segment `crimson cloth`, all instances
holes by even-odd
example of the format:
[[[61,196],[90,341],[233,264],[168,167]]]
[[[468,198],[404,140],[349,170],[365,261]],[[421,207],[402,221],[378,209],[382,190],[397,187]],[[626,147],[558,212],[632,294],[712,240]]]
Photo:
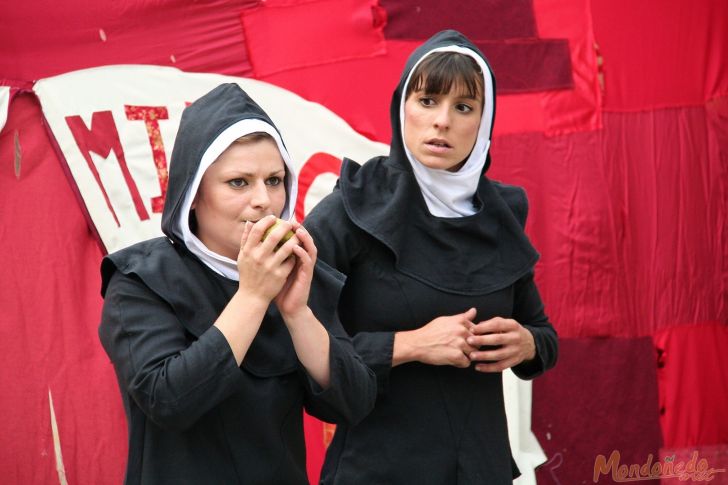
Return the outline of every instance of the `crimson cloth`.
[[[559,365],[533,382],[533,404],[532,429],[550,460],[536,470],[538,485],[591,483],[591,476],[597,455],[610,456],[614,450],[619,452],[622,463],[643,463],[650,453],[656,458],[662,443],[657,413],[658,399],[655,371],[655,353],[651,339],[646,337],[622,339],[560,339]],[[602,476],[600,483],[612,483]]]

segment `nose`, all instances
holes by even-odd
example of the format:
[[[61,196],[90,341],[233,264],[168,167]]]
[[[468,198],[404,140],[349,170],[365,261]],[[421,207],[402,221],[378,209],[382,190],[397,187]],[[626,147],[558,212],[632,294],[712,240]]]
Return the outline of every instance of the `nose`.
[[[437,107],[434,112],[433,125],[437,128],[441,129],[445,129],[449,128],[450,120],[450,110],[446,103],[443,103]]]
[[[270,199],[267,186],[264,181],[259,181],[253,185],[251,195],[250,203],[252,207],[263,210],[268,208],[270,204]]]

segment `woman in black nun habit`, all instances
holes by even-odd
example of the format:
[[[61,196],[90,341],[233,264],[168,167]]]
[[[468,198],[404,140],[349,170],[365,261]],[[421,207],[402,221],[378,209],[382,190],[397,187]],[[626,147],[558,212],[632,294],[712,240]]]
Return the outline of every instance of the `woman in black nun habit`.
[[[394,484],[398,485],[509,484],[520,474],[511,457],[502,389],[502,371],[510,367],[519,378],[532,379],[553,366],[557,357],[557,335],[548,320],[534,281],[534,266],[538,256],[524,232],[528,203],[523,189],[491,181],[484,175],[490,164],[489,149],[495,111],[495,81],[485,58],[469,40],[455,31],[442,31],[423,44],[409,58],[391,104],[392,141],[389,156],[373,158],[362,166],[345,159],[336,190],[318,204],[304,222],[317,244],[319,257],[348,276],[337,306],[343,325],[352,337],[357,351],[378,376],[378,398],[373,412],[358,424],[338,426],[322,471],[322,484]]]
[[[129,447],[126,484],[307,484],[302,410],[329,422],[354,425],[370,410],[376,397],[375,376],[357,356],[332,307],[342,287],[342,275],[316,260],[316,248],[309,234],[297,223],[284,221],[263,237],[278,218],[291,218],[296,196],[295,173],[279,133],[265,112],[234,83],[217,87],[185,109],[171,158],[168,190],[162,218],[163,237],[142,242],[105,257],[101,266],[104,304],[99,337],[115,368],[128,421]],[[277,248],[291,229],[296,234]]]

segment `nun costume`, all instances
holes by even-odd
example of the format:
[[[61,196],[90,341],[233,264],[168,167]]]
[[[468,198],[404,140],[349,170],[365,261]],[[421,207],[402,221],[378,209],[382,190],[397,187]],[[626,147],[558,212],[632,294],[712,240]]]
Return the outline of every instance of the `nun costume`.
[[[557,335],[547,317],[534,281],[534,265],[539,257],[524,232],[528,203],[523,189],[491,181],[485,175],[490,164],[489,148],[495,114],[495,83],[487,61],[474,44],[456,31],[441,31],[411,54],[391,103],[392,142],[389,155],[371,159],[361,166],[345,158],[336,189],[315,207],[303,223],[317,242],[318,257],[347,276],[337,307],[345,330],[352,336],[357,351],[378,376],[378,398],[374,409],[361,423],[339,425],[328,451],[322,475],[322,484],[415,484],[419,485],[508,484],[520,474],[510,454],[501,372],[478,372],[473,366],[433,365],[418,361],[392,365],[395,334],[421,328],[441,316],[459,314],[473,307],[477,312],[476,324],[494,317],[513,318],[532,334],[536,356],[511,368],[519,378],[532,379],[555,365],[557,357]],[[430,168],[419,162],[404,141],[405,93],[416,65],[435,52],[457,52],[473,59],[483,76],[482,116],[473,148],[457,172]]]
[[[340,274],[320,261],[316,263],[308,305],[329,334],[330,385],[324,389],[315,382],[299,361],[290,334],[275,304],[270,304],[241,365],[237,363],[227,339],[214,323],[238,289],[237,262],[208,249],[195,235],[192,203],[205,170],[237,139],[253,132],[267,133],[274,141],[285,163],[286,206],[280,218],[291,218],[295,201],[296,177],[280,135],[267,114],[235,83],[217,87],[185,109],[171,159],[168,190],[162,220],[164,236],[139,243],[104,257],[101,267],[104,304],[99,337],[115,368],[128,423],[129,450],[125,484],[307,484],[302,410],[326,421],[354,425],[370,411],[376,395],[375,376],[356,354],[331,302],[337,300],[344,280]]]

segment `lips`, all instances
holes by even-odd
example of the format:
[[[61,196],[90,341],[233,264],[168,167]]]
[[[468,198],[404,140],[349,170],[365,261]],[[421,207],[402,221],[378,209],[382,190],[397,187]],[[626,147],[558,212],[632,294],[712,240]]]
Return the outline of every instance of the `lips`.
[[[248,222],[250,222],[254,224],[261,220],[262,219],[270,215],[275,215],[273,214],[264,214],[257,218],[253,219],[254,218],[243,219],[242,221],[243,223]]]
[[[427,149],[435,153],[445,153],[449,151],[453,148],[446,140],[437,138],[433,138],[435,139],[430,139],[425,141],[425,145]]]
[[[426,141],[426,144],[431,145],[439,146],[443,147],[452,148],[449,144],[445,139],[435,138]]]

